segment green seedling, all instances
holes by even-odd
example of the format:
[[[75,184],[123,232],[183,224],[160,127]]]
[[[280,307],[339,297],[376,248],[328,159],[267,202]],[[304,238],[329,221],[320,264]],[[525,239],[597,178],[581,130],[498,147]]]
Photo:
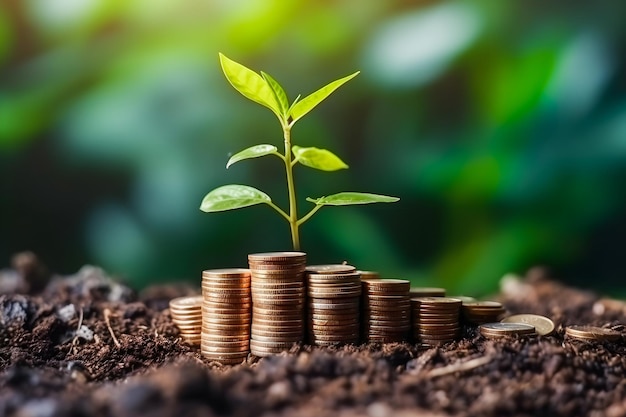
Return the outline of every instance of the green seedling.
[[[207,194],[202,201],[200,209],[205,212],[217,212],[237,209],[259,204],[267,204],[277,212],[289,223],[294,250],[300,250],[299,227],[309,219],[323,206],[338,206],[362,204],[397,202],[399,198],[382,195],[354,192],[343,192],[314,199],[306,198],[315,206],[305,215],[298,219],[296,196],[293,171],[294,166],[299,163],[308,167],[324,171],[333,171],[349,168],[342,160],[329,150],[312,147],[301,147],[292,145],[291,132],[293,125],[342,85],[358,75],[359,71],[332,82],[304,98],[298,97],[290,104],[287,95],[281,85],[264,71],[259,74],[219,53],[219,57],[222,69],[227,79],[234,88],[247,98],[270,109],[277,117],[282,127],[284,143],[284,154],[279,152],[276,146],[269,144],[254,145],[232,156],[227,163],[226,168],[242,160],[270,155],[277,156],[284,163],[286,174],[289,204],[288,213],[275,205],[267,194],[253,187],[242,185],[227,185],[216,188]]]

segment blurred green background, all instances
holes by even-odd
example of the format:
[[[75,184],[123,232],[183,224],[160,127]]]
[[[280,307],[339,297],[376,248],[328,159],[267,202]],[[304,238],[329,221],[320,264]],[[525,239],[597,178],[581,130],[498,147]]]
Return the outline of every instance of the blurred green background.
[[[198,282],[202,269],[245,265],[247,253],[290,249],[289,226],[266,205],[211,215],[198,211],[203,195],[217,186],[234,182],[255,186],[286,207],[284,171],[275,157],[246,161],[225,170],[229,155],[256,143],[282,144],[280,126],[271,112],[243,98],[225,81],[218,63],[218,51],[258,71],[265,70],[285,86],[291,100],[358,69],[363,71],[295,126],[294,144],[329,148],[350,165],[350,169],[330,174],[298,166],[296,176],[301,213],[308,211],[307,196],[316,197],[342,191],[362,191],[400,196],[400,203],[323,209],[301,229],[302,243],[311,263],[349,262],[360,268],[380,271],[383,276],[411,278],[415,283],[445,286],[452,293],[479,295],[496,290],[501,275],[540,263],[551,265],[570,283],[624,295],[626,216],[626,2],[447,1],[157,0],[0,0],[0,263],[5,266],[14,251],[33,249],[55,272],[72,273],[85,263],[94,263],[140,287],[149,283],[180,280]]]

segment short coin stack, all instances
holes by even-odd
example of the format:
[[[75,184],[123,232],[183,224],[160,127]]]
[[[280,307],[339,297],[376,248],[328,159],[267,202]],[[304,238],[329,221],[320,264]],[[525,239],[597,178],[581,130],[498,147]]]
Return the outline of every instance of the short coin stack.
[[[413,316],[413,335],[415,341],[430,346],[434,346],[452,341],[458,338],[460,334],[460,310],[462,302],[458,299],[446,297],[419,297],[417,298],[411,298],[411,308]]]
[[[478,301],[476,302],[463,302],[462,307],[462,316],[466,323],[477,325],[499,321],[502,316],[506,311],[501,303],[493,301]]]
[[[409,293],[410,285],[409,280],[395,279],[362,279],[363,291],[362,297],[363,303],[363,312],[362,316],[364,337],[368,342],[379,342],[384,343],[406,341],[411,325]]]
[[[201,352],[204,357],[226,364],[232,364],[241,363],[247,356],[249,352],[251,316],[250,271],[246,269],[236,268],[216,269],[202,271],[202,321]]]
[[[252,313],[252,322],[250,346],[251,353],[259,357],[269,356],[290,348],[295,343],[302,342],[304,335],[304,310],[306,294],[305,281],[306,254],[301,252],[273,252],[252,254],[248,255],[249,266],[251,273]]]
[[[360,275],[353,266],[345,265],[316,265],[318,266],[307,266],[308,318],[307,322],[309,342],[314,345],[325,346],[341,343],[341,344],[358,343],[360,334],[360,306],[361,284]]]
[[[487,323],[480,325],[480,332],[484,337],[495,339],[510,336],[529,336],[536,335],[535,327],[531,325],[522,323],[501,323]]]
[[[610,329],[592,326],[586,326],[572,325],[565,328],[565,335],[569,338],[585,341],[610,342],[615,342],[621,339],[622,335],[620,332]]]
[[[201,312],[202,296],[187,296],[173,299],[169,302],[169,306],[172,319],[179,329],[181,335],[186,342],[191,345],[195,345],[200,344],[200,338],[202,323],[202,314]]]

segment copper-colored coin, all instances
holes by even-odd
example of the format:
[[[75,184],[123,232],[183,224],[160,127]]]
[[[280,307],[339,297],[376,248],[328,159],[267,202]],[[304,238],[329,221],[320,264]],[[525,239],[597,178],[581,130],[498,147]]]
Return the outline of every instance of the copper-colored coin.
[[[429,287],[411,287],[409,291],[411,297],[445,297],[446,293],[445,288]]]
[[[202,271],[202,275],[207,277],[224,278],[226,278],[247,276],[251,275],[249,269],[245,268],[225,268],[221,269],[211,269]]]
[[[215,324],[234,325],[251,325],[251,317],[245,318],[226,318],[222,316],[215,316],[213,317],[204,317],[202,323],[209,325]]]
[[[354,266],[343,264],[327,264],[325,265],[307,265],[305,270],[309,273],[318,274],[327,274],[325,275],[334,274],[342,274],[354,272],[357,270]]]
[[[380,273],[376,271],[360,270],[355,271],[360,275],[362,280],[368,280],[381,279]]]
[[[490,309],[503,308],[503,306],[501,303],[494,301],[478,301],[476,302],[462,302],[463,307],[470,310]]]
[[[537,334],[542,335],[549,335],[554,331],[555,327],[554,322],[548,318],[543,316],[531,314],[517,314],[505,318],[500,322],[507,323],[519,323],[528,324],[534,326]]]
[[[278,290],[301,289],[306,288],[305,283],[298,281],[282,281],[264,280],[263,282],[257,281],[253,281],[251,284],[251,288],[257,289],[260,288],[271,290]]]
[[[566,327],[565,332],[566,336],[573,338],[584,340],[607,341],[618,341],[622,337],[622,333],[615,330],[592,326],[585,326],[574,325]]]
[[[289,251],[285,252],[278,252],[260,253],[248,254],[248,261],[263,262],[288,262],[306,260],[306,253],[302,252],[294,251]]]
[[[202,296],[187,296],[183,297],[179,297],[172,299],[169,303],[170,309],[180,310],[184,311],[190,309],[197,308],[201,304],[202,300]]]
[[[209,343],[215,343],[213,342],[222,343],[226,343],[249,342],[250,336],[249,334],[225,335],[213,334],[202,332],[201,334],[201,338]]]
[[[514,335],[528,335],[535,334],[535,330],[534,326],[528,324],[516,323],[501,323],[485,323],[480,326],[480,331],[482,335],[490,337],[498,337]]]

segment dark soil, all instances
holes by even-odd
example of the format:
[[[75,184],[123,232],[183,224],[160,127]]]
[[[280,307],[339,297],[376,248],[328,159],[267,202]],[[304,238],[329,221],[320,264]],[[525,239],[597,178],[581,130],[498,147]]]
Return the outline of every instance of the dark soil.
[[[407,343],[319,348],[299,345],[278,356],[261,359],[251,356],[243,365],[225,366],[203,359],[196,349],[183,344],[166,308],[171,297],[195,293],[199,290],[182,286],[153,287],[138,294],[109,278],[98,268],[85,267],[76,275],[46,282],[45,270],[11,270],[0,271],[0,336],[0,416],[201,416],[222,415],[247,416],[398,416],[626,416],[626,344],[565,341],[563,327],[569,324],[591,324],[622,330],[626,319],[626,307],[618,302],[600,302],[597,295],[569,288],[533,273],[526,281],[509,281],[498,298],[511,313],[534,313],[549,316],[559,325],[553,336],[518,339],[487,340],[477,334],[475,327],[465,327],[463,339],[435,349]]]

